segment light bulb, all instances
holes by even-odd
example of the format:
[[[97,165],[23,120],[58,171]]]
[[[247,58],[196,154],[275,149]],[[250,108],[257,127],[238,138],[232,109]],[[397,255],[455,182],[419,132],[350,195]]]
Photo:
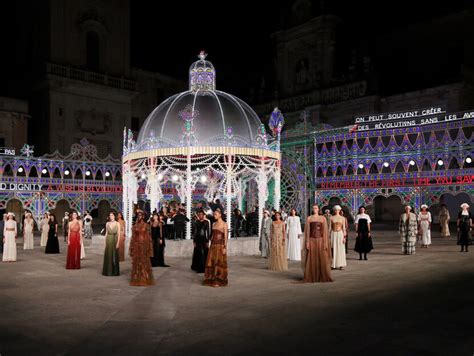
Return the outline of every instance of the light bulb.
[[[443,160],[439,159],[441,160],[438,160],[437,164],[440,166],[443,166],[444,164]]]
[[[385,167],[389,167],[389,163],[388,162],[384,162],[383,165]]]
[[[159,182],[160,181],[163,179],[163,175],[160,173],[160,175],[159,173],[157,177]]]
[[[207,181],[207,177],[203,175],[203,176],[200,177],[200,181],[203,183],[205,183]]]
[[[141,178],[141,179],[145,179],[146,177],[145,173],[142,173]]]
[[[361,162],[358,166],[359,169],[363,169],[364,167],[364,166]]]
[[[45,168],[42,169],[42,174],[46,174],[47,173],[47,169]]]
[[[471,157],[467,157],[465,160],[466,163],[470,164],[472,162],[472,158]]]
[[[64,173],[66,176],[70,174],[70,171],[66,169],[64,172]]]
[[[415,161],[414,160],[410,160],[409,163],[409,165],[414,166],[415,165]]]
[[[18,170],[19,173],[21,173],[25,170],[21,167],[19,167]]]
[[[177,175],[173,175],[172,177],[172,181],[175,182],[178,180],[178,176]]]
[[[106,177],[109,177],[110,176],[110,172],[108,170],[105,174]]]
[[[88,169],[86,172],[86,176],[90,176],[91,174],[91,173]]]

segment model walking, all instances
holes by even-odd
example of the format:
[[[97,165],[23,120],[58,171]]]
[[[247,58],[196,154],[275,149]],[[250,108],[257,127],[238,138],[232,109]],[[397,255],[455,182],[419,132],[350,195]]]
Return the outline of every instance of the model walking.
[[[305,268],[303,282],[307,283],[322,282],[332,282],[331,273],[331,257],[330,242],[328,236],[328,225],[325,217],[319,215],[319,206],[313,205],[312,215],[308,217],[304,228],[306,251]]]
[[[125,260],[125,233],[126,229],[125,225],[125,221],[121,212],[120,211],[117,215],[117,220],[120,225],[119,246],[119,261],[122,262]]]
[[[67,241],[68,245],[67,258],[66,269],[80,269],[81,244],[83,236],[82,235],[82,223],[78,220],[78,216],[77,212],[73,212],[71,221],[69,223],[68,237]]]
[[[27,212],[25,215],[25,218],[23,222],[23,232],[24,242],[23,249],[25,250],[34,249],[34,236],[33,232],[34,228],[34,221],[31,213]]]
[[[399,223],[399,232],[401,240],[402,246],[402,253],[408,255],[415,254],[415,246],[417,239],[417,228],[418,230],[417,218],[415,214],[411,212],[411,208],[408,204],[405,208],[405,212],[401,215]]]
[[[132,259],[132,268],[130,286],[147,286],[155,284],[150,258],[153,256],[153,250],[150,232],[150,225],[143,220],[145,216],[143,211],[137,209],[136,216],[136,221],[132,228],[132,235],[129,252]]]
[[[330,233],[331,241],[331,245],[333,250],[332,267],[334,269],[342,269],[347,266],[346,258],[345,245],[346,242],[345,237],[345,218],[340,215],[342,208],[338,205],[334,206],[334,213],[336,214],[331,217]]]
[[[43,219],[42,219],[40,224],[41,234],[40,246],[43,247],[45,247],[47,243],[49,228],[49,213],[45,213]]]
[[[470,234],[472,230],[472,218],[471,214],[469,210],[469,206],[466,202],[461,205],[461,210],[458,215],[457,223],[458,237],[458,243],[461,247],[460,252],[468,252],[468,247],[470,243]]]
[[[449,226],[450,216],[449,211],[444,203],[443,205],[442,203],[441,208],[439,215],[439,218],[441,230],[441,236],[447,239],[450,237],[450,233]]]
[[[10,212],[7,215],[7,220],[4,225],[3,238],[3,242],[4,244],[2,261],[7,262],[15,262],[17,259],[17,249],[16,245],[17,231],[17,224],[15,220],[14,214]]]
[[[109,212],[109,220],[106,224],[106,244],[104,254],[103,266],[102,275],[107,276],[120,276],[119,259],[118,253],[119,243],[118,238],[120,234],[120,224],[116,221],[114,212]]]
[[[69,220],[70,222],[69,212],[65,212],[64,216],[62,220],[62,226],[64,238],[64,242],[68,241],[67,240],[68,228]]]
[[[418,232],[421,236],[421,247],[428,248],[429,245],[431,245],[431,224],[432,222],[431,213],[427,211],[428,207],[427,205],[423,204],[421,207],[421,211],[419,215],[418,216],[418,221],[419,225],[418,228]]]
[[[86,210],[86,213],[84,217],[84,238],[87,239],[92,239],[93,234],[92,225],[92,216]]]
[[[191,269],[198,273],[204,273],[207,258],[209,249],[210,227],[210,222],[205,218],[205,214],[203,210],[199,210],[197,214],[197,219],[194,224],[193,235],[193,243],[194,247],[192,261]]]
[[[292,209],[289,216],[286,221],[288,233],[288,256],[289,260],[301,261],[301,250],[300,235],[302,234],[301,223],[299,216],[297,216],[296,210]]]
[[[270,250],[269,269],[275,271],[284,271],[288,270],[288,266],[286,244],[286,236],[285,225],[282,220],[280,212],[275,212],[275,221],[273,221],[271,230],[270,239]]]
[[[228,231],[227,224],[222,219],[222,213],[220,208],[216,208],[213,214],[215,221],[212,227],[211,245],[208,254],[205,271],[205,278],[203,284],[207,286],[219,287],[220,286],[226,286],[228,282],[227,253]]]
[[[367,255],[373,248],[371,233],[371,219],[369,215],[365,213],[365,207],[361,205],[355,219],[355,229],[357,234],[355,246],[354,250],[359,253],[359,260],[362,260],[362,256],[363,254],[364,260],[368,260]]]
[[[56,218],[54,214],[50,214],[49,228],[48,235],[48,239],[45,251],[46,254],[56,254],[60,252],[59,250],[58,231],[58,224]]]

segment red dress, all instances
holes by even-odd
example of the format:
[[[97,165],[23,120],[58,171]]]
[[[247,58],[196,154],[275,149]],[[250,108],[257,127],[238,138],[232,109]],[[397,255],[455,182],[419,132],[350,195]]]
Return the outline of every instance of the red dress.
[[[80,226],[79,222],[71,222],[69,226],[70,226],[70,233],[67,257],[66,269],[80,269],[81,244],[80,239]]]

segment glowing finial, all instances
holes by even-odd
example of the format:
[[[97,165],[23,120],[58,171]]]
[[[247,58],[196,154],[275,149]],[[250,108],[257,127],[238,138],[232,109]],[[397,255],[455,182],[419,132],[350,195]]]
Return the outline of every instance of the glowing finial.
[[[206,54],[204,50],[202,50],[198,56],[201,60],[205,60],[206,56],[207,58],[207,52]]]

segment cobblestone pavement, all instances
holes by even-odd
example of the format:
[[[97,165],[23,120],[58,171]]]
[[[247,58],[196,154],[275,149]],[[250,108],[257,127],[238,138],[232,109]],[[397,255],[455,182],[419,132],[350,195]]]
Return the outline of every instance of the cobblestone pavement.
[[[65,271],[65,245],[60,255],[45,255],[39,247],[32,251],[22,251],[22,239],[18,240],[19,261],[15,263],[0,263],[0,356],[19,355],[197,355],[201,354],[220,355],[268,354],[327,355],[474,355],[474,245],[470,253],[460,253],[454,241],[445,241],[435,236],[429,249],[417,249],[416,255],[404,256],[395,232],[374,232],[375,249],[369,256],[369,261],[359,261],[355,252],[349,251],[347,270],[333,271],[334,283],[318,284],[302,284],[297,281],[302,277],[299,262],[291,262],[289,271],[282,274],[266,270],[267,261],[256,257],[229,257],[229,286],[224,288],[209,288],[201,285],[202,276],[190,271],[190,259],[168,258],[171,268],[154,268],[157,285],[147,288],[129,286],[130,260],[121,264],[122,275],[118,277],[101,276],[102,256],[88,253],[81,270]]]

